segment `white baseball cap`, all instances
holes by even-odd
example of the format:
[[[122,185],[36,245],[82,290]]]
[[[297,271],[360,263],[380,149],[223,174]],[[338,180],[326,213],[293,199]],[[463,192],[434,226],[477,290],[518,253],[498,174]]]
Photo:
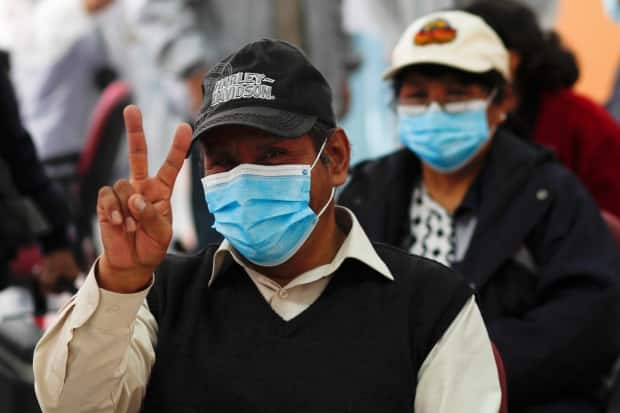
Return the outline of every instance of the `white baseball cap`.
[[[463,11],[444,11],[430,14],[414,21],[406,30],[394,48],[392,55],[391,68],[383,74],[383,79],[389,79],[406,67],[417,64],[437,64],[476,73],[483,73],[494,69],[503,75],[506,80],[510,79],[508,52],[498,35],[479,17]]]

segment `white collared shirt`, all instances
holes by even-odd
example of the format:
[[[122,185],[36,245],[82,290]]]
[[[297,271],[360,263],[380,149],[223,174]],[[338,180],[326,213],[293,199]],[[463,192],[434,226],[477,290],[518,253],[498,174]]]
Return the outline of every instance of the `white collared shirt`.
[[[117,294],[99,288],[92,268],[84,285],[71,302],[62,309],[59,319],[46,333],[37,346],[34,357],[35,387],[38,399],[45,413],[86,412],[135,413],[139,411],[155,356],[158,325],[148,308],[145,298],[150,288],[136,294]],[[413,410],[418,413],[447,413],[464,412],[495,413],[499,411],[501,392],[492,349],[482,318],[473,298],[468,301],[430,353],[420,368]],[[289,320],[304,311],[321,295],[334,273],[346,259],[356,259],[374,269],[386,278],[394,280],[390,270],[377,254],[355,217],[348,209],[337,207],[338,224],[349,232],[332,262],[300,274],[284,287],[248,267],[225,240],[216,251],[210,282],[220,274],[223,262],[229,255],[244,268],[272,309],[285,320]]]
[[[332,276],[347,258],[359,260],[390,280],[394,279],[386,264],[380,259],[353,214],[347,208],[339,207],[337,211],[337,217],[338,225],[348,234],[333,260],[328,264],[317,267],[298,275],[283,287],[268,277],[261,274],[248,266],[227,240],[223,241],[214,256],[212,273],[210,283],[219,275],[221,266],[226,258],[230,256],[244,269],[273,310],[283,319],[287,321],[293,318],[305,310],[319,297],[326,287]]]

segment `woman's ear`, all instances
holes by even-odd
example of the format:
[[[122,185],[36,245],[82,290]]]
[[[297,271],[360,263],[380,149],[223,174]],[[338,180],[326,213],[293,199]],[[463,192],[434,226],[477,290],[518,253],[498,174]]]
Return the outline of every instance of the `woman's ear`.
[[[512,50],[509,50],[509,68],[511,79],[514,81],[518,67],[521,61],[521,55],[515,50],[510,49]]]
[[[339,186],[345,183],[348,177],[350,157],[350,144],[347,136],[343,129],[339,128],[336,128],[327,142],[324,153],[328,160],[325,167],[328,169],[332,186],[335,187]]]
[[[514,85],[511,83],[504,86],[503,98],[500,104],[502,108],[505,113],[509,113],[517,109],[518,103],[518,98],[515,92]]]
[[[497,97],[493,99],[487,110],[487,116],[490,128],[495,128],[506,119],[507,114],[515,110],[518,103],[514,91],[514,89],[511,84],[505,84],[502,88],[500,93],[498,93]]]

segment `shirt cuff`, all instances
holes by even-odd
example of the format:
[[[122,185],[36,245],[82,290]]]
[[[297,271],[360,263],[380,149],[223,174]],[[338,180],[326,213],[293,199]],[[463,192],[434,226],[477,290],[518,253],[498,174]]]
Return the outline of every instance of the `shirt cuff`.
[[[136,293],[126,294],[115,293],[110,291],[105,290],[99,287],[95,274],[95,270],[98,260],[92,267],[81,289],[77,294],[75,301],[75,306],[72,316],[72,328],[78,328],[88,322],[90,327],[107,330],[130,328],[135,320],[139,309],[144,302],[154,282],[154,277],[149,286],[145,289]]]
[[[136,318],[138,311],[144,302],[152,284],[146,289],[137,293],[127,294],[121,294],[99,289],[100,298],[99,299],[99,304],[89,321],[90,325],[99,329],[110,329],[127,328],[131,327]]]

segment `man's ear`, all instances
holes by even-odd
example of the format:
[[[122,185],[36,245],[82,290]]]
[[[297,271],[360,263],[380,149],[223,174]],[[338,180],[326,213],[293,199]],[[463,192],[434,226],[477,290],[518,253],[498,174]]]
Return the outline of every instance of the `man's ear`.
[[[350,157],[350,144],[347,136],[344,130],[340,128],[336,128],[327,142],[327,144],[324,150],[325,155],[328,159],[326,166],[328,169],[332,186],[335,187],[339,186],[345,183],[348,176]]]

